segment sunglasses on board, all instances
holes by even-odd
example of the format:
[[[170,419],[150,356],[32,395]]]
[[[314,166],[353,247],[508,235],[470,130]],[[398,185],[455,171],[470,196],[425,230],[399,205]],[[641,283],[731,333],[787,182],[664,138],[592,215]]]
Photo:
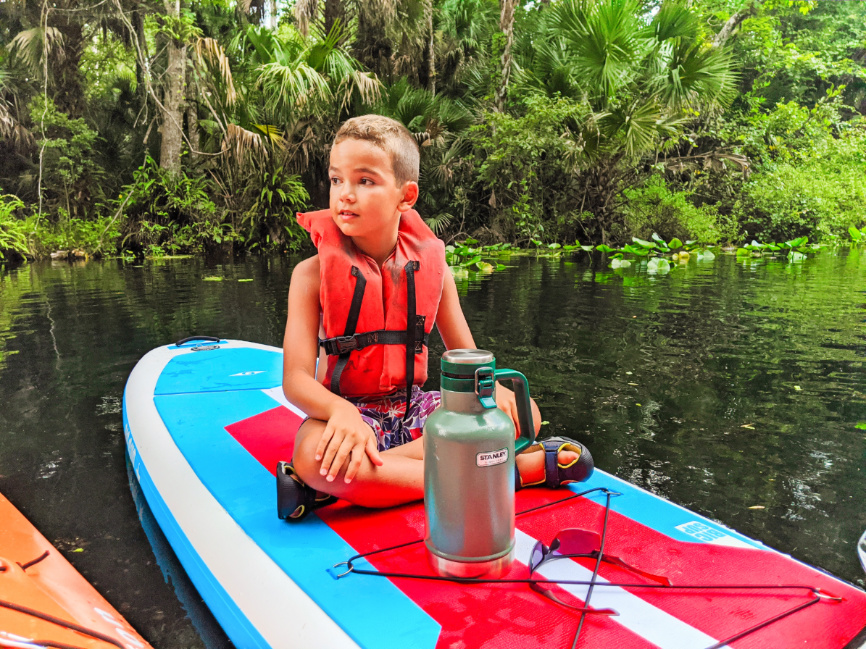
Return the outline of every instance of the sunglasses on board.
[[[570,528],[559,531],[549,546],[540,541],[536,543],[530,556],[529,567],[530,580],[545,562],[565,558],[587,558],[611,564],[663,585],[672,585],[668,578],[645,571],[629,564],[618,557],[601,552],[601,538],[598,533],[576,528]],[[552,582],[548,585],[543,582],[532,582],[529,587],[559,604],[574,611],[600,615],[618,615],[617,611],[609,608],[599,609],[579,606],[565,602],[555,594],[556,583]]]

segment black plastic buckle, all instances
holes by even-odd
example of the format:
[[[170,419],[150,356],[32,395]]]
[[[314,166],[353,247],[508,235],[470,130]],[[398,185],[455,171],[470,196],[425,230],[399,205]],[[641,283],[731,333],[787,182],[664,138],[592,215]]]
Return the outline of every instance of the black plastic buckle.
[[[425,337],[426,333],[425,328],[426,316],[421,315],[416,316],[416,320],[414,336],[414,353],[419,354],[423,352],[423,348],[426,343]]]
[[[359,348],[357,340],[354,336],[341,336],[333,338],[337,354],[341,355],[350,352]]]

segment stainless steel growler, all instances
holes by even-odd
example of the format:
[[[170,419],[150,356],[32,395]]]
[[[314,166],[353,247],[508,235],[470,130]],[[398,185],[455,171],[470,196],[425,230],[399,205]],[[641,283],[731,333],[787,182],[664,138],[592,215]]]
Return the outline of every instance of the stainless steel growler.
[[[527,381],[521,373],[509,369],[496,370],[494,355],[485,350],[458,349],[445,352],[441,360],[441,405],[428,418],[424,426],[426,545],[430,564],[439,574],[458,577],[498,576],[507,571],[513,559],[515,519],[514,499],[515,483],[515,455],[535,441]],[[514,382],[521,436],[515,441],[515,428],[511,418],[495,406],[496,381],[505,379]]]

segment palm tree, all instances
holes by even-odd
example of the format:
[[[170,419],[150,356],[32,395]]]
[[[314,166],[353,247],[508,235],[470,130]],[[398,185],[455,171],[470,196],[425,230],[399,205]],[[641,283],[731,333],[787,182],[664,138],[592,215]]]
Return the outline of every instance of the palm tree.
[[[517,0],[500,0],[500,26],[505,38],[501,62],[501,77],[499,86],[496,93],[495,102],[496,108],[500,111],[504,110],[506,98],[508,93],[508,88],[513,62],[513,56],[512,51],[514,36],[514,27],[515,11],[517,4]]]
[[[320,204],[327,194],[326,173],[327,150],[342,116],[356,103],[371,105],[379,99],[380,83],[348,54],[342,45],[342,27],[336,22],[327,35],[314,26],[307,37],[290,26],[277,32],[250,24],[234,44],[247,66],[238,76],[234,75],[231,61],[222,46],[214,39],[200,39],[195,46],[196,79],[207,114],[200,122],[207,135],[204,147],[221,152],[212,163],[212,174],[235,225],[246,219],[259,231],[278,232],[291,227],[290,209],[285,210],[286,223],[261,223],[258,216],[250,214],[250,206],[259,202],[262,192],[269,195],[298,194],[292,180],[301,174],[314,193],[314,203]]]
[[[433,0],[316,0],[300,0],[295,6],[295,16],[302,34],[306,35],[311,26],[318,25],[322,33],[330,33],[335,23],[343,26],[342,33],[354,58],[384,82],[389,83],[405,76],[420,86],[428,86],[436,78],[435,65],[435,53],[434,6]]]
[[[429,90],[416,88],[405,77],[383,89],[381,99],[374,107],[374,112],[391,117],[404,124],[415,137],[421,148],[421,195],[419,201],[419,210],[426,216],[427,224],[441,235],[456,219],[452,209],[454,203],[452,195],[460,180],[470,182],[460,174],[468,170],[463,162],[468,152],[468,130],[477,120],[475,114],[460,103],[440,94],[436,95]]]
[[[586,103],[591,112],[579,135],[589,166],[582,203],[594,212],[602,240],[608,240],[618,193],[637,176],[635,160],[658,149],[683,131],[689,118],[702,112],[718,111],[734,97],[736,77],[729,54],[704,38],[697,14],[680,2],[664,2],[654,15],[646,15],[639,0],[564,0],[549,11],[543,33],[519,76],[522,91],[564,96]]]
[[[439,8],[437,16],[438,21],[436,51],[438,91],[465,100],[483,96],[487,93],[489,74],[488,64],[490,55],[490,44],[498,28],[499,20],[499,11],[497,0],[445,0]]]

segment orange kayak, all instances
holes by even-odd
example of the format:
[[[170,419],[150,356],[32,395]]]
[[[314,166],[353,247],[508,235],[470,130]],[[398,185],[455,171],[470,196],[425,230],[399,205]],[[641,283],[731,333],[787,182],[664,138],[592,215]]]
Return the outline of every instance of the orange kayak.
[[[70,649],[150,649],[149,645],[4,496],[0,493],[0,647],[12,647],[22,649],[36,649],[40,647],[62,647]]]

